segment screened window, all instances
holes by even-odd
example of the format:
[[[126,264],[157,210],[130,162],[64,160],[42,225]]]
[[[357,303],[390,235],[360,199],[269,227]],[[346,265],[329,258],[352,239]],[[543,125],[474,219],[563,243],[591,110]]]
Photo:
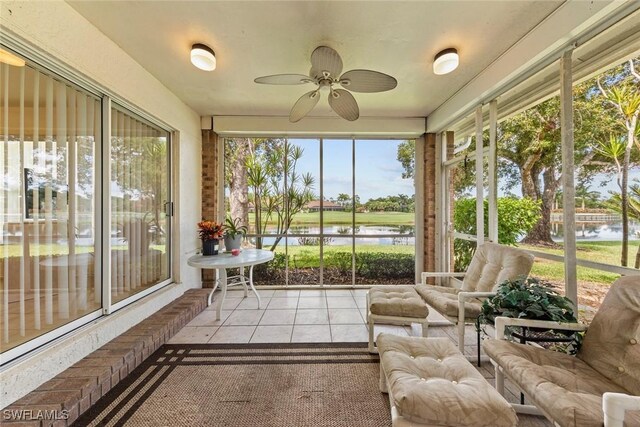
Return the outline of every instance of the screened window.
[[[409,148],[415,150],[414,141],[386,140],[251,138],[234,138],[225,140],[225,186],[227,214],[250,225],[247,245],[275,251],[276,259],[266,268],[261,268],[255,279],[258,284],[281,285],[357,285],[414,283],[415,270],[415,193],[413,180],[403,169],[402,163],[396,160],[401,144],[409,144]]]

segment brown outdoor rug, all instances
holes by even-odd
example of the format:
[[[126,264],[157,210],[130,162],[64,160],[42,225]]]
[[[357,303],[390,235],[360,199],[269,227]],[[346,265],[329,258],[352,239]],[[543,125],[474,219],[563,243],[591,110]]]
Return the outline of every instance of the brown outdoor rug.
[[[377,355],[370,355],[364,343],[342,344],[266,344],[262,345],[188,344],[164,345],[130,375],[116,386],[76,421],[75,426],[155,426],[264,427],[275,426],[379,427],[391,425],[388,397],[378,390],[379,367]]]

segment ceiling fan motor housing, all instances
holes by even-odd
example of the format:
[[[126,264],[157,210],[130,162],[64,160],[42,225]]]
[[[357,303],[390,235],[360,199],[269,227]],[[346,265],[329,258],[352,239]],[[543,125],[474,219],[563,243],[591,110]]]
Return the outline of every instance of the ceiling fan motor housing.
[[[346,120],[353,121],[359,119],[359,106],[351,93],[343,89],[334,89],[333,85],[338,84],[355,92],[373,93],[391,90],[397,86],[397,80],[391,76],[376,71],[359,69],[342,73],[343,65],[342,60],[337,52],[328,46],[320,46],[313,51],[311,58],[312,66],[308,77],[300,74],[283,74],[260,77],[255,79],[256,83],[266,84],[289,85],[312,83],[318,85],[317,89],[306,93],[298,99],[291,110],[289,118],[290,122],[297,122],[307,115],[315,106],[319,99],[318,94],[320,90],[329,89],[329,104],[333,111]]]

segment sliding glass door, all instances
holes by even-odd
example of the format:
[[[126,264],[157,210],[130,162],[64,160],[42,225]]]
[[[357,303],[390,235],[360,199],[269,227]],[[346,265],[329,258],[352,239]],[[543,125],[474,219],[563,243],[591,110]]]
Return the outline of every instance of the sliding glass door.
[[[165,215],[170,198],[169,189],[169,133],[147,122],[121,107],[116,107],[111,109],[111,232],[110,236],[111,258],[111,302],[115,303],[164,281],[169,279],[170,218]]]
[[[96,230],[95,204],[97,188],[96,173],[97,163],[96,154],[101,142],[101,102],[99,98],[28,66],[18,67],[0,63],[0,134],[0,164],[2,172],[2,186],[0,190],[0,238],[2,245],[0,256],[1,309],[0,326],[2,337],[0,348],[3,352],[100,309],[101,305],[101,283],[95,272],[99,260],[95,258]]]
[[[22,66],[0,63],[0,236],[0,365],[5,363],[93,320],[128,304],[171,281],[171,189],[170,132],[156,125],[110,100],[107,96],[77,87],[71,82],[28,63]]]

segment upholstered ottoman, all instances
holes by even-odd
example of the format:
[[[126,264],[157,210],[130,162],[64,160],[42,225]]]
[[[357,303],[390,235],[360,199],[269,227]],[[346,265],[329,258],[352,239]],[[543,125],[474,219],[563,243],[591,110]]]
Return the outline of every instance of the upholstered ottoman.
[[[425,302],[415,290],[413,286],[385,286],[370,289],[367,294],[367,320],[369,328],[369,351],[375,353],[374,334],[374,323],[399,324],[421,323],[422,327],[422,336],[426,338],[428,325],[427,319],[428,313],[428,308]]]
[[[401,337],[389,334],[380,334],[377,339],[380,358],[380,390],[389,394],[393,427],[412,426],[512,427],[517,425],[518,420],[514,409],[483,377],[448,338],[437,338]]]

